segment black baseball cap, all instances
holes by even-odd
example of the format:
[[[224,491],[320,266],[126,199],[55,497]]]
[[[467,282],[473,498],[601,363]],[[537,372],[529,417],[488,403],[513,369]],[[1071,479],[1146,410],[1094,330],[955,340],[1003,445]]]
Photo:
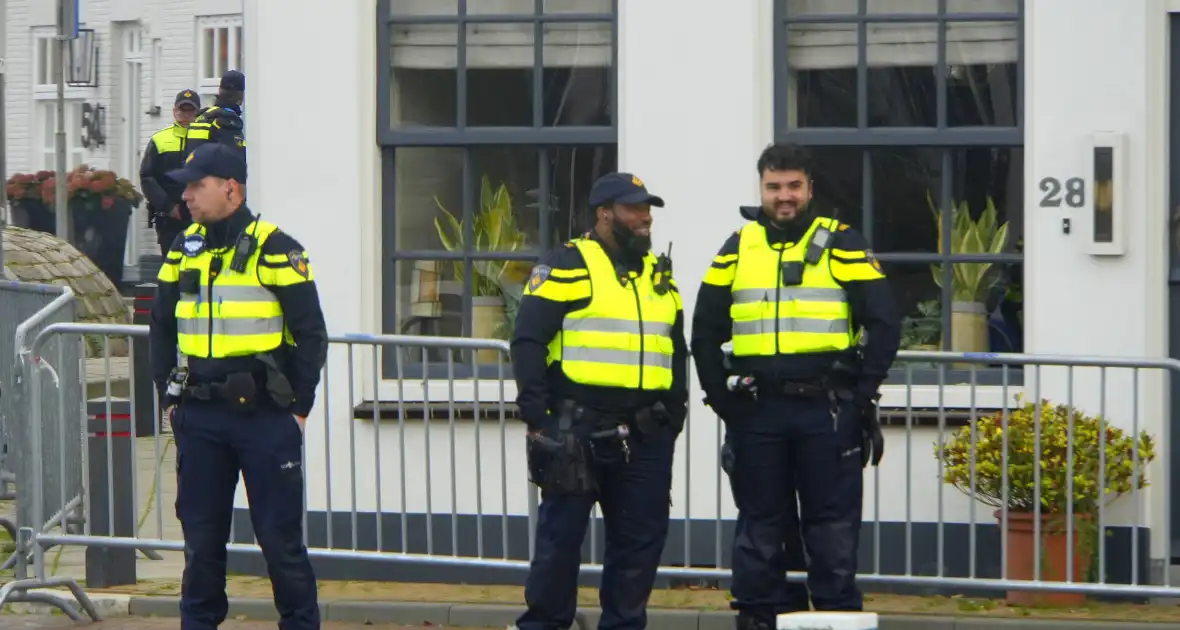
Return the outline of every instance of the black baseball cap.
[[[230,70],[223,75],[218,86],[222,89],[226,89],[245,92],[245,78],[243,73],[237,70]]]
[[[186,105],[190,105],[199,110],[201,107],[200,96],[195,91],[186,89],[178,93],[174,102],[174,106]]]
[[[234,180],[241,184],[246,184],[247,168],[245,159],[238,149],[217,143],[201,144],[186,158],[184,166],[180,169],[168,172],[167,176],[179,183],[186,184],[202,179],[208,176]]]
[[[628,173],[617,172],[604,175],[593,184],[590,194],[590,205],[595,208],[615,203],[634,204],[647,204],[657,207],[664,207],[665,203],[661,197],[649,193],[643,181],[635,175]]]

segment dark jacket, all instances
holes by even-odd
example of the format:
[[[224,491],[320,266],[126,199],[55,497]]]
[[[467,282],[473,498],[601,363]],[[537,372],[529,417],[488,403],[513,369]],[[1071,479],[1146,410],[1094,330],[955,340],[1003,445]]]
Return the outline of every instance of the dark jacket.
[[[867,242],[861,234],[841,223],[830,245],[833,257],[839,258],[841,252],[863,252],[861,258],[843,262],[875,266],[878,272],[875,279],[850,281],[837,277],[847,296],[854,328],[864,327],[867,341],[856,359],[859,368],[858,395],[869,396],[875,394],[886,377],[898,350],[901,331],[901,320],[889,282],[873,258]],[[731,286],[736,268],[740,234],[736,232],[726,240],[711,265],[725,281],[703,282],[697,294],[693,317],[691,347],[700,383],[709,400],[718,401],[727,397],[726,380],[728,375],[721,346],[732,338]],[[744,358],[742,373],[774,380],[809,381],[821,379],[828,374],[836,360],[844,358],[843,353],[815,353]],[[797,243],[811,225],[814,216],[803,216],[783,227],[772,224],[763,213],[754,217],[744,214],[745,218],[755,220],[766,228],[770,243]]]
[[[327,355],[328,335],[315,281],[309,276],[308,281],[284,286],[267,286],[280,304],[286,325],[294,340],[294,345],[284,344],[275,352],[293,388],[295,400],[290,410],[294,415],[307,416],[314,404],[316,390]],[[149,338],[153,378],[162,401],[168,400],[165,392],[169,375],[177,363],[177,323],[175,311],[180,297],[178,283],[158,281],[157,295],[152,305]],[[234,214],[222,221],[206,226],[206,244],[211,251],[230,251],[237,238],[255,218],[244,205]],[[274,231],[262,245],[263,265],[294,265],[304,253],[302,245],[291,236],[281,231]],[[197,382],[218,380],[231,372],[250,370],[254,361],[245,362],[234,359],[189,359],[191,379]],[[184,234],[179,234],[165,256],[164,265],[179,265],[183,256]]]
[[[199,146],[209,142],[219,143],[238,148],[245,154],[245,146],[244,124],[242,120],[240,108],[215,105],[201,111],[189,128],[188,138],[185,148],[185,157]]]
[[[521,299],[511,346],[511,355],[514,373],[518,386],[517,404],[523,420],[532,426],[543,421],[561,399],[570,399],[605,412],[633,412],[658,402],[662,403],[675,420],[681,421],[685,418],[688,393],[687,367],[688,350],[684,335],[683,313],[678,313],[671,332],[673,343],[673,381],[669,391],[654,391],[583,385],[570,381],[562,371],[560,361],[547,365],[548,345],[561,330],[567,313],[585,308],[592,298],[588,281],[585,295],[568,301],[557,301],[527,294]],[[539,264],[554,270],[586,270],[586,264],[581,252],[571,244],[550,252]],[[618,268],[633,272],[644,269],[642,260],[627,260],[607,251]],[[550,275],[547,282],[564,282],[563,278]]]
[[[149,212],[149,224],[159,217],[169,216],[172,206],[179,205],[183,224],[187,225],[192,220],[182,198],[184,186],[168,177],[165,173],[182,168],[188,128],[175,124],[155,133],[147,145],[141,163],[140,174],[141,186],[147,201]]]

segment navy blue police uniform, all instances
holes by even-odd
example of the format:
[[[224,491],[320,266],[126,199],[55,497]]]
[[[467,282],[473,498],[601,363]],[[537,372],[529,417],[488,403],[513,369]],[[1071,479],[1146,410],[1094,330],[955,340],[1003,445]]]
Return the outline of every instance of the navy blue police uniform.
[[[177,512],[185,540],[185,561],[180,608],[183,630],[212,630],[225,620],[228,609],[225,587],[227,553],[236,487],[240,472],[248,490],[251,522],[266,563],[282,630],[309,630],[320,627],[316,582],[303,539],[303,430],[296,418],[306,418],[312,408],[327,349],[326,327],[308,255],[294,238],[256,216],[243,204],[224,220],[191,226],[174,241],[159,272],[158,294],[151,310],[150,342],[154,380],[169,411],[177,449]],[[246,165],[237,150],[211,143],[196,150],[183,168],[168,175],[185,184],[210,176],[245,182]]]
[[[171,126],[154,134],[145,149],[140,168],[140,180],[147,203],[149,214],[149,227],[154,227],[162,256],[166,252],[175,238],[191,224],[191,217],[182,197],[184,186],[168,177],[167,173],[182,167],[185,156],[188,126],[175,122]],[[183,90],[175,96],[174,107],[201,110],[200,96],[191,90]],[[177,209],[177,217],[170,216],[173,208]]]
[[[710,405],[725,422],[733,457],[731,479],[742,526],[734,541],[732,590],[739,628],[772,628],[776,614],[807,608],[807,597],[787,583],[784,571],[801,567],[804,560],[795,533],[801,530],[806,551],[809,595],[816,610],[862,610],[863,597],[855,582],[863,489],[863,467],[878,463],[884,446],[876,413],[878,392],[899,347],[900,320],[891,290],[865,239],[845,224],[806,212],[784,226],[774,224],[758,208],[742,210],[749,223],[727,240],[707,271],[694,309],[691,345],[699,379]],[[733,367],[727,370],[722,344],[733,343]],[[733,375],[753,385],[731,389],[726,382]]]
[[[520,630],[568,628],[574,620],[581,551],[592,506],[600,504],[607,534],[600,590],[601,629],[643,628],[646,624],[646,607],[667,536],[674,448],[686,416],[688,358],[682,307],[667,257],[616,251],[591,232],[546,255],[533,271],[523,294],[511,346],[520,412],[530,431],[528,457],[531,480],[541,488],[535,550],[525,588],[526,610],[515,623]],[[641,180],[629,174],[611,173],[593,185],[589,201],[594,209],[621,203],[663,207],[663,200],[649,193]]]
[[[245,75],[234,69],[224,74],[219,84],[219,93],[213,105],[200,111],[196,119],[189,126],[185,147],[185,158],[199,147],[209,143],[221,144],[238,150],[245,160],[246,150],[245,132],[242,107],[240,103],[226,99],[223,95],[226,91],[237,94],[245,92]]]

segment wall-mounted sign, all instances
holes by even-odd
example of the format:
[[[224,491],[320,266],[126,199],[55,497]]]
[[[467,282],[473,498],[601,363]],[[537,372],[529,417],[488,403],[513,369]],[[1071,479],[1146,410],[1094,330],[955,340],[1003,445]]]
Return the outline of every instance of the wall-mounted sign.
[[[105,146],[106,142],[104,131],[106,108],[100,104],[82,103],[81,140],[83,146],[89,149]]]

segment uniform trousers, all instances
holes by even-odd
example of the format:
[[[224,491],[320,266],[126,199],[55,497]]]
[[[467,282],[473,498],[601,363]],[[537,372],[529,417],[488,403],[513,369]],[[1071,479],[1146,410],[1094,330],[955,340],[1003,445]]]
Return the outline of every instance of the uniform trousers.
[[[226,575],[227,552],[236,486],[240,472],[247,490],[252,528],[260,546],[270,579],[281,630],[310,630],[320,628],[316,581],[303,539],[302,522],[304,487],[302,463],[303,433],[291,413],[264,407],[249,415],[232,411],[222,402],[185,401],[173,412],[172,427],[177,449],[177,484],[176,511],[185,540],[185,560],[180,608],[182,630],[211,630],[223,622],[227,616]]]
[[[773,624],[773,615],[799,607],[798,595],[785,579],[786,570],[799,566],[786,541],[800,525],[807,556],[807,584],[815,610],[862,611],[863,596],[855,581],[863,499],[863,472],[859,413],[853,404],[842,404],[834,419],[829,401],[812,397],[764,395],[740,405],[745,407],[728,426],[734,455],[733,480],[741,517],[741,532],[734,540],[732,592],[741,615],[761,618]]]
[[[785,518],[782,544],[785,564],[784,570],[789,572],[804,573],[807,569],[807,562],[801,530],[797,503],[789,502]],[[738,510],[734,531],[734,547],[749,548],[754,544],[750,540],[746,524],[747,518],[741,508],[739,485],[733,473],[733,452],[730,434],[727,429],[724,439],[724,444],[721,456],[728,476],[732,495]],[[751,609],[753,614],[772,615],[810,610],[808,589],[805,584],[797,582],[788,582],[783,591],[785,598],[770,607],[753,605]],[[730,604],[732,608],[740,612],[748,603],[735,598]]]
[[[575,618],[579,567],[591,510],[596,501],[600,506],[605,528],[605,547],[599,596],[602,613],[598,630],[642,629],[646,627],[646,608],[667,537],[671,494],[671,482],[675,437],[671,430],[664,429],[642,439],[629,439],[630,459],[594,465],[592,469],[599,489],[593,494],[542,494],[537,523],[535,550],[525,588],[526,610],[515,623],[520,630],[552,630],[569,628]],[[529,457],[542,457],[541,453],[532,450]]]

